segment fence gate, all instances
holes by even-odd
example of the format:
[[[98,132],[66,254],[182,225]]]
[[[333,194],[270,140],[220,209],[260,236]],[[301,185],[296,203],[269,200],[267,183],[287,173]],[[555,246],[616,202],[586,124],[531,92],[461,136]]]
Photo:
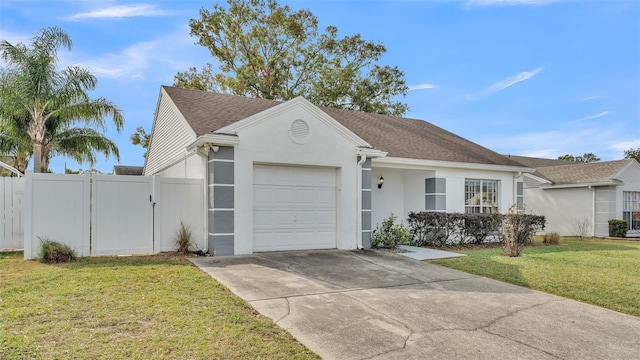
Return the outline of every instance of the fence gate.
[[[93,176],[92,190],[91,229],[91,255],[148,254],[153,254],[153,218],[152,177],[102,175],[97,174]]]
[[[23,210],[25,178],[0,177],[0,249],[14,249],[23,248]]]

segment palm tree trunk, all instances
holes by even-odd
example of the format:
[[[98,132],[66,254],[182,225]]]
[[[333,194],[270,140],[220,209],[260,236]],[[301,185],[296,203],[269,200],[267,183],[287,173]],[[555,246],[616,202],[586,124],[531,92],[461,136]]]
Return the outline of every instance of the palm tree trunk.
[[[34,142],[33,144],[34,150],[33,156],[34,160],[34,170],[33,168],[34,173],[41,173],[42,171],[42,156],[43,144]]]

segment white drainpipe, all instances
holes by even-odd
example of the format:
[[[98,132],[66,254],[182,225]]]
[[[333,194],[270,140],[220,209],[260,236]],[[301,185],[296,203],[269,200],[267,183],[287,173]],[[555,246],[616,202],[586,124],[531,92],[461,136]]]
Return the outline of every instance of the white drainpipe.
[[[356,236],[357,240],[357,248],[361,250],[363,249],[362,238],[362,176],[362,166],[366,160],[366,155],[360,154],[360,158],[357,164],[357,192],[356,200],[357,204],[357,232]]]
[[[592,205],[591,216],[592,236],[595,237],[595,213],[596,203],[595,188],[589,184],[588,188],[592,191]]]
[[[209,233],[208,224],[209,188],[209,168],[208,155],[211,148],[209,144],[206,144],[201,147],[194,148],[193,152],[201,157],[204,163],[204,215],[205,213],[204,220],[204,247],[203,252],[208,252],[208,241]]]

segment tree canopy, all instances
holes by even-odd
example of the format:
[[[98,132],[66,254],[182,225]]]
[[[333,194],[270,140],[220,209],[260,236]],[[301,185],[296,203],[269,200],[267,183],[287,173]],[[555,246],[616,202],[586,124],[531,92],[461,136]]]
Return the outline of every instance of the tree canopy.
[[[146,132],[142,126],[140,126],[136,128],[136,132],[130,136],[130,140],[133,145],[139,145],[141,146],[147,151],[150,143],[151,134]],[[142,156],[146,158],[146,151],[145,152]]]
[[[640,147],[636,148],[638,149],[631,148],[627,150],[624,151],[624,157],[630,159],[634,159],[638,162],[640,163]]]
[[[274,0],[228,0],[227,8],[215,3],[212,11],[200,9],[200,18],[190,20],[191,35],[198,38],[197,43],[208,48],[218,64],[219,72],[215,72],[212,65],[208,64],[202,69],[193,68],[175,75],[174,86],[275,100],[286,100],[301,96],[320,106],[334,107],[401,116],[409,109],[407,104],[394,100],[398,95],[405,96],[408,90],[403,72],[396,67],[378,64],[387,49],[380,43],[365,40],[358,34],[339,38],[337,27],[331,26],[320,32],[317,18],[308,10],[293,11],[289,6],[281,6]]]
[[[591,163],[600,161],[601,159],[594,154],[592,153],[584,153],[586,154],[576,156],[569,154],[563,155],[558,157],[558,160],[563,160],[576,162],[583,163]]]
[[[34,157],[34,172],[40,172],[47,169],[50,158],[56,155],[68,156],[80,162],[95,163],[95,152],[101,152],[106,156],[113,155],[119,159],[118,149],[115,144],[100,133],[106,126],[104,118],[110,114],[118,131],[122,128],[124,119],[120,111],[115,105],[103,98],[91,99],[87,93],[95,88],[98,80],[88,70],[77,66],[71,66],[61,70],[57,69],[57,50],[62,47],[71,50],[72,42],[68,34],[58,27],[49,27],[39,31],[28,46],[21,43],[14,45],[4,40],[0,41],[0,54],[10,67],[3,71],[0,106],[0,126],[6,135],[4,144],[0,145],[15,152],[21,152]],[[83,123],[88,127],[76,128],[77,123]]]

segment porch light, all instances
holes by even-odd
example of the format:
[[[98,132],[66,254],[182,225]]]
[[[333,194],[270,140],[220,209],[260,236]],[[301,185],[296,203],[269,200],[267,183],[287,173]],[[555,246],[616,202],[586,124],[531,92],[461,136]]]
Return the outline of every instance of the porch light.
[[[381,189],[384,183],[384,179],[383,176],[380,176],[378,180],[378,189]]]

